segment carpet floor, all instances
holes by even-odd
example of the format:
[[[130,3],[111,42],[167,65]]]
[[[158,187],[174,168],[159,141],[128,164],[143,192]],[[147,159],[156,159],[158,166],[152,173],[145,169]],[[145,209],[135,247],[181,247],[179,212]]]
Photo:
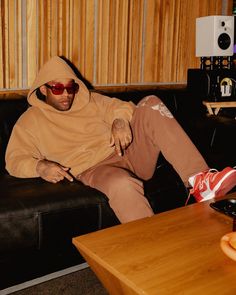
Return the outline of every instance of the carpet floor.
[[[90,268],[86,268],[78,271],[41,283],[12,293],[10,294],[17,295],[75,295],[108,295],[108,293],[102,285],[96,276]]]

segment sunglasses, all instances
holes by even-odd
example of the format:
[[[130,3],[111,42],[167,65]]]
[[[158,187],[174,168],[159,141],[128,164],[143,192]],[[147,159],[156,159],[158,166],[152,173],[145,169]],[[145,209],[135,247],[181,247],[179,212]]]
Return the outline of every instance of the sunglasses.
[[[58,83],[56,84],[51,86],[47,84],[44,85],[51,90],[54,95],[59,95],[63,94],[64,90],[66,89],[68,94],[73,94],[77,93],[79,89],[79,85],[76,83],[71,84],[73,85],[67,86],[62,85],[64,84]]]

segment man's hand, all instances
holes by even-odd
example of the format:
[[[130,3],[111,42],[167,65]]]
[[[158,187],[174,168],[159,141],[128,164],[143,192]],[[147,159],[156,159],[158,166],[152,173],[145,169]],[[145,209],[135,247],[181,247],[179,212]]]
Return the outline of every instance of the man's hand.
[[[69,168],[64,167],[57,163],[51,161],[45,160],[40,160],[37,165],[36,168],[37,173],[41,176],[40,177],[47,181],[52,183],[56,183],[64,179],[65,178],[72,182],[73,181],[73,177],[67,172],[69,169]]]
[[[110,146],[115,146],[116,153],[120,156],[122,156],[125,149],[129,146],[132,141],[132,133],[129,122],[123,119],[115,119],[112,124]]]

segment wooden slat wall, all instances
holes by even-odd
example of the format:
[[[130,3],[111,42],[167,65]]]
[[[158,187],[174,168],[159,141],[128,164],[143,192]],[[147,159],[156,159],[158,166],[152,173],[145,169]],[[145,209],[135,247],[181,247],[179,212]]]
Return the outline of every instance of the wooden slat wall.
[[[22,3],[21,1],[17,1],[16,4],[15,15],[16,25],[17,23],[15,38],[16,57],[14,66],[16,67],[17,71],[17,73],[15,79],[15,85],[14,87],[22,88],[23,86],[23,73],[22,56],[23,52],[22,39],[22,33],[23,35],[22,28]]]
[[[191,67],[199,67],[199,61],[195,56],[195,19],[200,16],[220,14],[232,14],[232,0],[95,0],[0,0],[0,89],[21,89],[28,88],[33,81],[40,67],[51,57],[55,55],[62,55],[72,61],[86,79],[93,85],[121,85],[159,83],[182,83],[186,82],[187,69]]]
[[[143,36],[143,31],[145,27],[144,18],[144,8],[145,0],[135,1],[137,0],[131,0],[129,10],[129,28],[128,35],[129,33],[128,40],[128,51],[127,74],[127,83],[137,83],[137,81],[142,82],[143,78],[142,79],[143,67],[143,53],[144,49]]]
[[[168,82],[177,81],[176,62],[178,53],[179,25],[180,4],[183,0],[175,0],[165,1],[157,0],[155,1],[146,1],[145,13],[146,17],[146,24],[144,42],[145,42],[144,61],[144,69],[143,82],[149,82],[155,81]]]
[[[108,84],[112,83],[117,84],[121,84],[126,83],[127,58],[128,26],[129,1],[125,0],[105,0],[101,1],[98,1],[97,32],[95,36],[96,44],[96,75],[96,79],[95,83],[102,84]]]
[[[3,32],[3,11],[2,4],[1,2],[0,11],[0,89],[4,87],[4,83],[5,69],[3,63],[4,60],[3,55],[3,48],[5,47],[4,40],[5,40]]]
[[[37,70],[38,59],[37,44],[37,10],[38,12],[37,5],[37,0],[27,0],[26,3],[27,7],[26,14],[26,20],[27,48],[27,77],[28,85],[31,85],[35,77],[35,74]]]

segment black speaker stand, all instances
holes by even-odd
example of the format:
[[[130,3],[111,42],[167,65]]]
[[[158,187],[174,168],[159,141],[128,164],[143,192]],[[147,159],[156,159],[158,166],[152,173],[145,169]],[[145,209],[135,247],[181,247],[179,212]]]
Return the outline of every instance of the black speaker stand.
[[[209,57],[201,57],[201,61],[200,68],[204,70],[208,70],[225,69],[232,69],[233,67],[233,56],[213,56]]]

